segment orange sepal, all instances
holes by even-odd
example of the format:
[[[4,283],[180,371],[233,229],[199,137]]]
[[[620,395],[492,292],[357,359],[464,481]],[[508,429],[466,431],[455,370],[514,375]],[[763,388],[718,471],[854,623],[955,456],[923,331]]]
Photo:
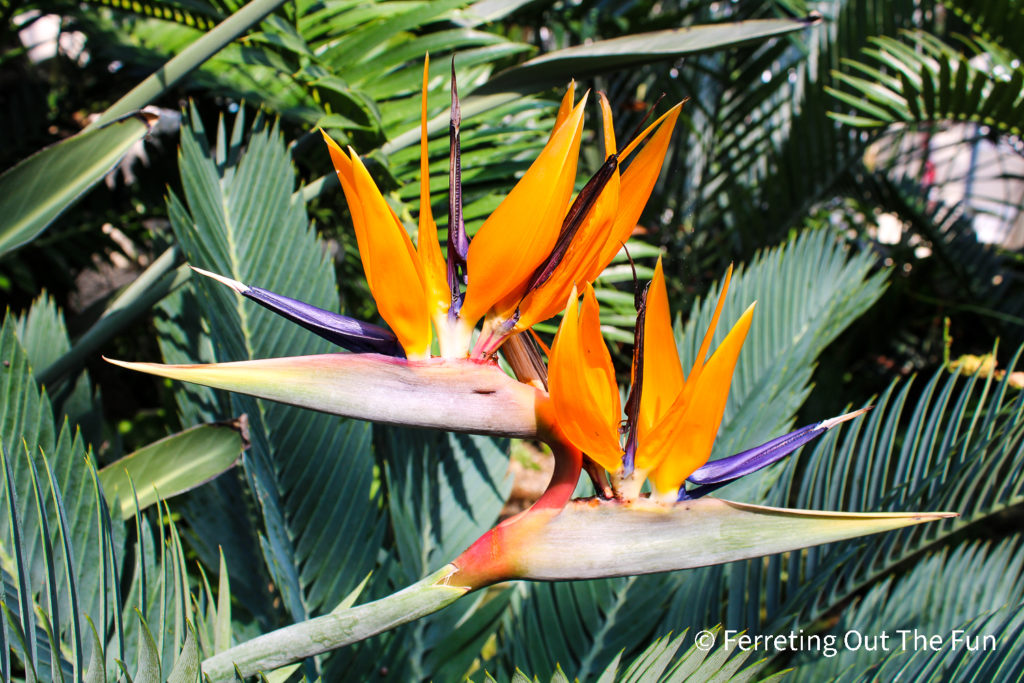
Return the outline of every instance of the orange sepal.
[[[641,444],[649,432],[667,412],[683,389],[684,377],[675,340],[661,258],[659,257],[648,291],[644,319],[644,333],[643,350],[644,358],[641,396],[639,410],[638,436]]]
[[[736,362],[750,326],[754,307],[753,303],[741,316],[703,369],[696,382],[692,397],[678,414],[671,408],[665,418],[651,431],[646,444],[641,443],[640,449],[654,461],[647,466],[654,468],[649,477],[656,490],[660,492],[672,491],[678,488],[690,474],[707,462],[722,419]]]
[[[621,466],[621,451],[618,434],[618,426],[621,415],[621,404],[610,355],[601,335],[598,304],[592,288],[588,285],[585,291],[582,311],[579,307],[576,290],[573,291],[551,350],[549,361],[549,390],[559,425],[571,443],[584,452],[609,471],[617,471]]]
[[[499,301],[521,297],[533,272],[549,254],[556,241],[574,183],[586,95],[555,133],[523,177],[480,228],[470,244],[467,260],[468,282],[466,296],[460,315],[469,324],[473,324]]]
[[[427,100],[429,65],[429,54],[425,58],[423,74],[421,105],[420,180],[420,200],[418,226],[417,251],[423,273],[426,292],[432,315],[440,315],[446,313],[450,306],[450,293],[447,281],[446,264],[440,248],[437,233],[437,226],[432,214],[430,199],[430,184],[428,150],[427,111]]]
[[[376,301],[380,315],[388,323],[410,358],[421,358],[429,355],[431,340],[430,322],[419,261],[408,235],[395,213],[386,202],[358,156],[350,150],[347,155],[327,134],[323,133],[352,215],[360,254],[371,293]]]
[[[597,277],[631,235],[650,196],[662,167],[670,139],[683,104],[681,102],[660,117],[621,152],[620,159],[625,160],[638,144],[651,134],[651,139],[632,161],[621,177],[618,214],[595,270],[587,274],[587,279],[591,281]]]
[[[575,95],[575,81],[571,80],[560,103],[559,108],[556,114],[556,120],[549,138],[549,142],[561,126],[568,118],[573,111]]]
[[[575,283],[583,283],[583,275],[600,256],[600,252],[613,223],[618,201],[618,177],[617,172],[609,181],[557,267],[545,283],[524,297],[520,306],[520,317],[515,330],[525,330],[537,323],[555,316],[564,306],[565,300]],[[517,299],[512,304],[505,317],[514,311]]]

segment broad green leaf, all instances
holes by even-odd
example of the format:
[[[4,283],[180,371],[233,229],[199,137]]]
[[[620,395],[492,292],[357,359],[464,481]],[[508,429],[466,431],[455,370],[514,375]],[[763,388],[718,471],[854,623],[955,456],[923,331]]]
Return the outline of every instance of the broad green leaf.
[[[104,126],[80,133],[42,150],[0,175],[0,216],[4,217],[0,230],[0,255],[9,252],[33,239],[106,175],[133,146],[144,138],[156,121],[155,115],[142,112],[125,116]]]
[[[588,44],[563,48],[535,58],[500,73],[473,93],[479,95],[504,92],[536,92],[548,87],[564,85],[570,78],[581,79],[619,69],[626,69],[655,61],[676,59],[682,56],[727,49],[805,29],[811,21],[789,19],[762,19],[706,25],[696,25],[597,41]]]
[[[100,469],[99,474],[108,505],[125,520],[158,501],[169,498],[194,488],[219,475],[237,462],[248,444],[247,420],[244,416],[230,423],[201,425],[167,437],[144,447]]]

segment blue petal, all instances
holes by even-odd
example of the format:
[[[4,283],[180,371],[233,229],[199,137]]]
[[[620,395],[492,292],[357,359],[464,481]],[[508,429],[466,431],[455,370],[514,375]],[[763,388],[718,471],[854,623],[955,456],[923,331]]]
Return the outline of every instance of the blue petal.
[[[847,421],[864,413],[869,408],[865,408],[844,415],[815,423],[738,454],[707,463],[689,476],[687,480],[700,486],[686,493],[681,487],[681,494],[696,498],[706,494],[719,487],[740,477],[753,473],[778,461],[798,448],[816,438],[838,424]]]
[[[238,293],[329,341],[350,351],[364,353],[376,353],[404,358],[404,353],[394,334],[388,329],[325,310],[298,300],[283,296],[258,287],[252,287],[223,276],[193,267],[196,272],[216,280],[233,289]]]
[[[378,353],[391,356],[404,357],[404,353],[394,334],[388,329],[346,316],[330,312],[312,305],[256,287],[249,287],[241,294],[270,310],[296,323],[323,338],[350,351],[362,353]]]

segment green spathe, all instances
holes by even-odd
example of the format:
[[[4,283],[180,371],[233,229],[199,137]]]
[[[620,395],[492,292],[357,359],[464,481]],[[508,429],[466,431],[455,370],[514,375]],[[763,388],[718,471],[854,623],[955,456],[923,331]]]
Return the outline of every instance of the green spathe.
[[[494,580],[512,579],[555,580],[611,577],[685,569],[757,557],[951,517],[956,513],[850,513],[803,511],[750,505],[711,498],[666,505],[643,499],[627,503],[592,499],[572,501],[562,509],[535,510],[496,528],[450,564],[404,590],[371,603],[340,610],[260,636],[204,661],[202,672],[212,680],[230,679],[236,665],[244,676],[269,671],[316,654],[344,646],[442,609],[472,590],[482,588]],[[510,574],[471,585],[458,585],[472,563],[494,562],[511,568]]]
[[[537,406],[548,399],[543,393],[506,375],[492,363],[437,358],[423,361],[409,361],[376,354],[338,353],[200,365],[171,365],[110,361],[128,369],[251,395],[332,414],[384,423],[468,433],[534,438],[538,436]]]
[[[847,539],[954,516],[956,513],[852,513],[799,510],[759,506],[713,498],[703,498],[666,505],[643,498],[629,502],[603,501],[596,499],[574,500],[532,536],[518,563],[523,578],[542,580],[587,579],[653,573],[712,565],[763,556]]]

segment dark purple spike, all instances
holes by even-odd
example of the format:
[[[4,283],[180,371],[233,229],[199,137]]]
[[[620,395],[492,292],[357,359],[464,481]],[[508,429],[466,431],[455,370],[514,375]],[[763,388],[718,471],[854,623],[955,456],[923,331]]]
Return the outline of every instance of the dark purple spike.
[[[244,296],[329,341],[353,352],[376,353],[397,357],[404,357],[404,352],[395,335],[388,329],[325,310],[304,302],[277,294],[258,287],[251,287],[235,280],[207,271],[193,267],[196,272],[216,280]]]
[[[580,191],[564,218],[557,241],[547,259],[535,270],[527,287],[527,292],[532,291],[544,284],[551,276],[564,257],[578,232],[596,204],[597,200],[618,167],[618,155],[611,155]]]
[[[834,426],[858,416],[867,410],[866,408],[807,426],[758,446],[735,455],[708,463],[689,476],[688,481],[700,485],[722,485],[743,476],[753,473],[778,461],[803,445],[823,434]],[[699,488],[689,492],[694,497]]]
[[[404,353],[394,334],[388,329],[319,308],[315,306],[256,287],[250,287],[241,294],[250,299],[325,339],[347,350],[359,353],[378,353],[389,356],[404,357]]]
[[[629,252],[628,248],[624,242],[620,242],[629,262],[631,268],[634,291],[634,307],[639,312],[642,304],[641,299],[641,295],[642,291],[640,287],[634,260]]]
[[[463,216],[461,177],[461,148],[460,141],[461,109],[457,89],[456,77],[453,56],[451,66],[451,99],[450,122],[449,201],[449,219],[447,245],[447,279],[451,294],[451,307],[448,315],[454,317],[458,313],[462,302],[461,281],[465,280],[468,243]],[[462,278],[458,277],[461,271]]]
[[[627,438],[623,458],[623,472],[626,477],[633,471],[637,446],[639,409],[642,392],[644,365],[645,314],[647,299],[650,283],[636,296],[637,318],[634,330],[634,344],[632,364],[632,384],[625,408],[627,424]]]
[[[645,125],[650,118],[657,107],[666,96],[664,92],[662,92],[655,102],[649,107],[643,117],[626,140],[626,143],[621,147],[625,150],[642,131]]]

